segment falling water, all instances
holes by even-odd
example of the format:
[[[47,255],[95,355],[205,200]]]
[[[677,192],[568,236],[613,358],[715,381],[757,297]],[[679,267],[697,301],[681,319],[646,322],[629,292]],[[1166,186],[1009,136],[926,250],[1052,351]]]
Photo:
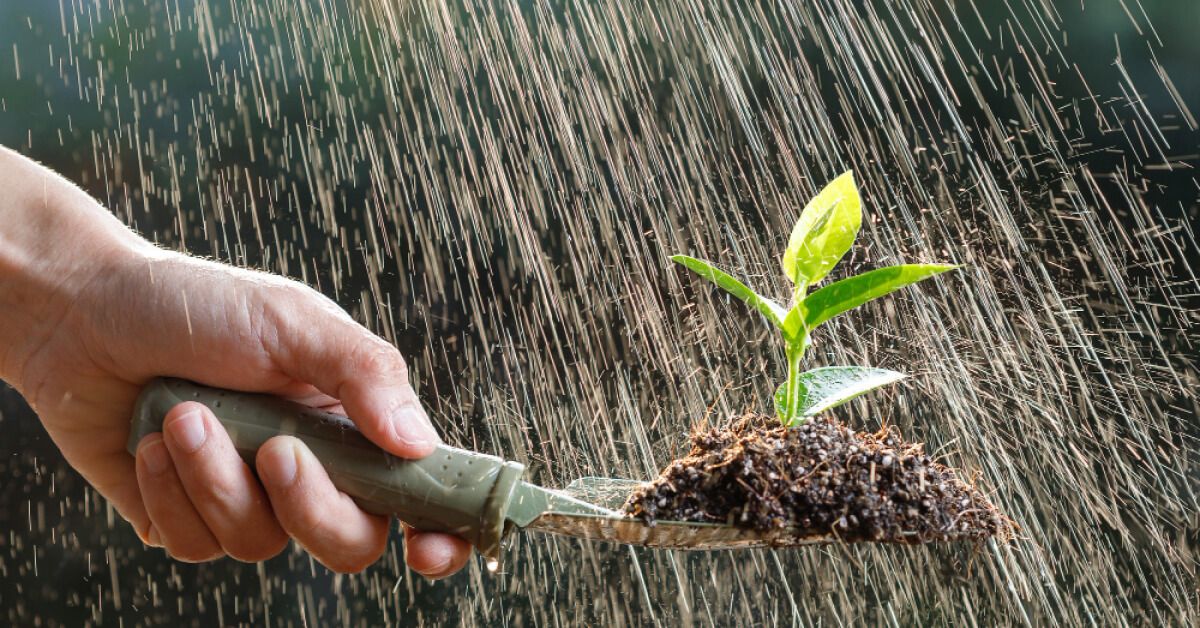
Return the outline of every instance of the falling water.
[[[837,172],[855,170],[869,216],[846,272],[898,262],[953,261],[967,267],[827,325],[815,339],[812,364],[872,364],[914,374],[905,384],[838,411],[864,430],[891,423],[967,474],[1023,527],[1016,543],[975,547],[851,547],[688,554],[530,535],[517,538],[494,574],[478,558],[454,580],[430,584],[404,569],[397,538],[385,559],[360,576],[331,576],[296,548],[262,565],[175,563],[149,549],[57,457],[11,394],[4,397],[0,430],[18,435],[0,465],[0,622],[140,622],[277,625],[457,623],[464,626],[897,624],[1189,624],[1198,618],[1197,325],[1197,122],[1190,77],[1171,76],[1159,59],[1169,45],[1139,1],[1057,3],[1045,1],[588,2],[584,3],[358,0],[61,1],[0,7],[16,43],[0,42],[0,136],[13,147],[56,164],[131,225],[164,245],[297,277],[319,288],[407,354],[420,392],[449,442],[521,460],[538,482],[557,487],[582,474],[648,478],[683,448],[689,428],[767,403],[785,365],[764,321],[667,264],[666,255],[682,251],[718,261],[776,295],[786,294],[776,263],[787,229],[809,197]],[[1064,30],[1100,10],[1119,17],[1122,35]],[[1197,23],[1197,9],[1178,4],[1179,19]]]

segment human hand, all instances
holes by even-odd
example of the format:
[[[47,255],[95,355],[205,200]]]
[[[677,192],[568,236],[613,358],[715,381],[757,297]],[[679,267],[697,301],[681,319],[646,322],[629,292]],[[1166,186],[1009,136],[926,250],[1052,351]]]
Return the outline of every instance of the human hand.
[[[245,561],[262,561],[282,551],[290,535],[322,563],[338,572],[358,572],[375,561],[386,548],[389,520],[364,512],[333,486],[320,464],[298,439],[276,436],[258,451],[255,474],[238,456],[227,433],[204,405],[180,403],[165,417],[163,433],[147,435],[138,445],[136,459],[125,451],[133,404],[143,384],[157,376],[177,376],[215,387],[273,394],[348,415],[368,438],[395,455],[416,459],[431,452],[439,439],[407,379],[407,369],[397,349],[360,326],[330,300],[297,282],[163,251],[112,225],[83,222],[74,247],[39,265],[36,256],[0,256],[0,271],[34,278],[38,288],[0,288],[0,325],[23,324],[26,332],[9,337],[0,357],[0,374],[23,393],[66,458],[133,525],[145,543],[163,547],[180,561],[207,561],[226,555]],[[444,577],[462,568],[472,548],[457,536],[405,530],[405,559],[414,570],[429,577]],[[74,188],[51,194],[48,204],[85,202]],[[65,255],[79,259],[78,265],[64,262]]]

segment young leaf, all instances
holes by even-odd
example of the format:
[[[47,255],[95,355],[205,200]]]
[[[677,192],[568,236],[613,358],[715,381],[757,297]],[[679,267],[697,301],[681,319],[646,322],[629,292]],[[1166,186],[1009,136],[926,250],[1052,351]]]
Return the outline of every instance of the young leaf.
[[[669,259],[686,267],[702,277],[711,281],[735,297],[753,307],[768,319],[776,327],[782,329],[787,310],[773,301],[756,293],[742,282],[717,268],[708,262],[684,255],[674,255]]]
[[[931,264],[908,264],[878,269],[837,281],[814,292],[802,302],[806,310],[805,325],[810,330],[839,314],[908,285],[938,274],[957,268],[957,265]]]
[[[788,245],[782,257],[783,272],[793,283],[811,285],[816,283],[826,276],[845,254],[853,243],[861,226],[861,201],[852,172],[846,172],[830,183],[806,205],[791,234]]]
[[[803,325],[804,315],[803,309],[799,304],[789,310],[784,318],[782,332],[786,342],[790,342],[797,337]]]
[[[793,419],[793,423],[800,418],[810,417],[849,401],[858,396],[877,388],[904,378],[904,374],[886,369],[852,366],[816,368],[798,375],[800,393],[802,397],[799,407],[800,411]],[[777,412],[786,425],[791,425],[785,420],[786,400],[786,383],[778,387],[774,399]]]

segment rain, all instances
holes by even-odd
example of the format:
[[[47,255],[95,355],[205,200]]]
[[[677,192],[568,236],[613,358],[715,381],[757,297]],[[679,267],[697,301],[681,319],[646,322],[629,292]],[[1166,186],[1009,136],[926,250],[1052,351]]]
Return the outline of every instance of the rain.
[[[417,390],[446,442],[522,462],[530,480],[555,488],[586,475],[649,479],[686,448],[689,431],[768,405],[787,365],[764,319],[668,263],[674,252],[715,260],[769,295],[788,294],[777,263],[791,225],[809,198],[838,173],[853,169],[864,197],[864,228],[842,274],[895,263],[946,261],[965,267],[830,322],[815,335],[809,365],[868,364],[905,371],[911,378],[834,411],[860,430],[892,425],[964,474],[1021,527],[1014,542],[914,547],[856,545],[704,552],[653,550],[534,534],[515,535],[494,574],[479,556],[448,581],[429,582],[405,568],[399,533],[382,561],[358,576],[333,575],[295,546],[266,563],[182,564],[140,543],[132,529],[65,463],[15,391],[0,391],[0,622],[12,625],[430,625],[554,627],[568,625],[1193,625],[1200,620],[1200,478],[1197,349],[1200,303],[1198,80],[1192,58],[1170,61],[1174,48],[1191,46],[1200,12],[1189,4],[1141,0],[885,1],[542,2],[347,0],[59,0],[0,3],[0,142],[54,167],[98,198],[121,220],[164,247],[294,277],[322,291],[406,355]]]

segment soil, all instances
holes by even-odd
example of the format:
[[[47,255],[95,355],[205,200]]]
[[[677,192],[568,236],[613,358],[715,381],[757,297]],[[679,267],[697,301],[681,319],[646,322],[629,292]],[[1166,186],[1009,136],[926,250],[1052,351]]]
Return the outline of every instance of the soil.
[[[817,534],[831,534],[844,541],[910,543],[1011,538],[1016,526],[993,506],[979,490],[959,479],[953,470],[932,460],[923,450],[923,444],[905,443],[893,427],[873,434],[856,433],[832,418],[818,418],[788,430],[773,417],[748,413],[727,426],[693,433],[691,451],[665,468],[658,478],[637,490],[624,505],[625,512],[648,521],[669,520],[728,524],[765,531],[796,527]]]

